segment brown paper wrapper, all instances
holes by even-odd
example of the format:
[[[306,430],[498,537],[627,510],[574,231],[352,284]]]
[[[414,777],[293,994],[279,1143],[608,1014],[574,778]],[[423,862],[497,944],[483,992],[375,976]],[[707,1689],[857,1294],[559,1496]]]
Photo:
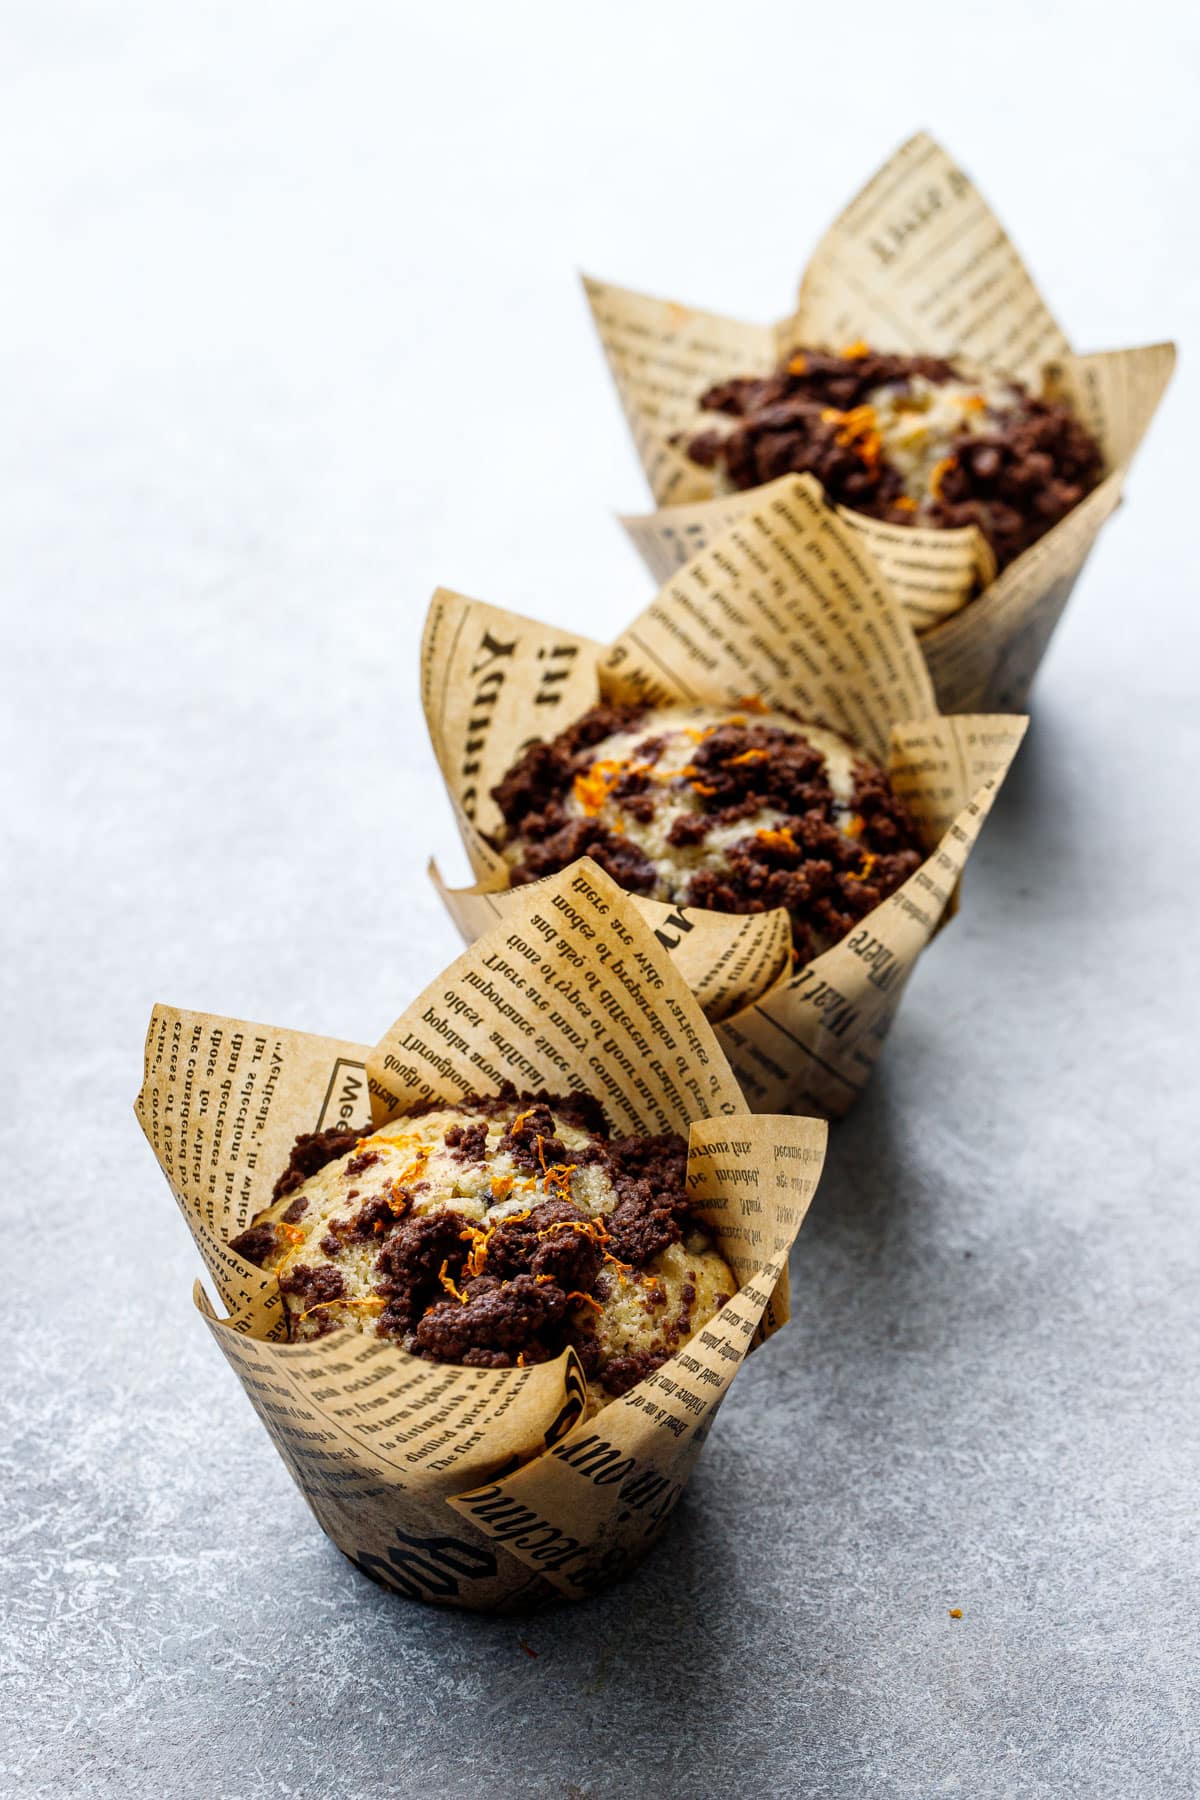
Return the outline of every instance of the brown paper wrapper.
[[[915,634],[854,531],[824,503],[819,485],[810,477],[793,477],[757,491],[730,530],[677,571],[650,605],[608,649],[441,589],[430,604],[422,655],[423,698],[432,739],[476,878],[473,888],[452,891],[431,873],[467,942],[528,905],[529,888],[508,889],[505,865],[486,840],[503,823],[489,793],[530,738],[555,735],[600,697],[737,706],[751,695],[839,731],[889,772],[921,824],[930,853],[918,872],[841,942],[795,971],[788,914],[731,915],[637,899],[636,904],[713,1024],[742,1089],[756,1111],[844,1114],[864,1087],[916,958],[952,908],[961,869],[1025,731],[1025,718],[1001,715],[940,716]],[[544,690],[550,669],[561,671],[552,696]]]
[[[787,1257],[819,1178],[827,1129],[819,1120],[751,1116],[724,1054],[682,975],[629,896],[588,860],[521,894],[506,916],[423,992],[374,1048],[158,1005],[151,1016],[137,1115],[195,1238],[225,1313],[220,1315],[198,1282],[195,1302],[322,1528],[356,1565],[400,1595],[447,1605],[494,1611],[587,1594],[635,1565],[663,1529],[743,1356],[787,1321]],[[506,1077],[522,1089],[594,1093],[618,1133],[678,1131],[689,1139],[688,1190],[740,1284],[738,1293],[660,1369],[585,1423],[583,1374],[573,1352],[529,1369],[485,1370],[429,1363],[380,1338],[343,1330],[312,1342],[289,1344],[276,1280],[232,1253],[227,1244],[265,1206],[297,1134],[339,1124],[376,1125],[433,1095],[451,1101],[471,1090],[494,1091]]]
[[[670,438],[695,425],[698,396],[712,383],[738,374],[766,373],[797,343],[835,348],[860,337],[879,349],[954,355],[997,366],[1037,388],[1068,393],[1104,448],[1108,474],[1091,496],[998,576],[988,547],[979,532],[904,529],[845,511],[842,516],[858,531],[918,632],[943,712],[1023,709],[1040,660],[1103,523],[1119,502],[1124,476],[1171,377],[1175,348],[1160,344],[1087,356],[1075,356],[1007,235],[971,181],[932,138],[922,133],[905,144],[843,212],[820,242],[802,279],[795,312],[769,327],[728,319],[586,279],[591,309],[659,511],[622,521],[655,577],[660,582],[754,505],[753,492],[716,498],[713,477],[672,446]]]

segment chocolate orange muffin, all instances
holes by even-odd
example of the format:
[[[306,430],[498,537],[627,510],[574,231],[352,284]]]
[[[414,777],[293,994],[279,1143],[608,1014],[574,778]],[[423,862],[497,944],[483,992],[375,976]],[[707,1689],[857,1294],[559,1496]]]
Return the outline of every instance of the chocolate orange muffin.
[[[720,491],[747,489],[790,473],[811,473],[822,482],[829,500],[891,523],[929,527],[978,526],[1002,568],[1049,530],[1095,486],[1104,470],[1101,448],[1065,402],[1032,396],[1023,384],[998,372],[982,372],[940,357],[877,353],[860,341],[837,354],[805,348],[794,350],[772,375],[729,379],[709,389],[700,399],[700,409],[713,416],[702,429],[674,440],[694,462],[714,472]]]
[[[498,1094],[435,1104],[365,1135],[341,1129],[299,1137],[267,1208],[230,1245],[240,1256],[277,1276],[291,1340],[302,1341],[346,1329],[377,1334],[426,1359],[478,1367],[524,1366],[556,1357],[570,1344],[583,1362],[592,1412],[626,1391],[667,1359],[737,1291],[737,1280],[692,1212],[685,1186],[687,1147],[678,1135],[612,1138],[600,1105],[588,1095],[521,1095],[509,1084]]]
[[[492,793],[505,823],[497,842],[514,886],[557,872],[586,853],[626,889],[659,900],[733,913],[753,913],[783,907],[790,913],[795,949],[804,962],[838,940],[918,868],[925,855],[916,826],[885,774],[837,734],[780,712],[674,708],[654,710],[600,703],[553,740],[531,743]]]

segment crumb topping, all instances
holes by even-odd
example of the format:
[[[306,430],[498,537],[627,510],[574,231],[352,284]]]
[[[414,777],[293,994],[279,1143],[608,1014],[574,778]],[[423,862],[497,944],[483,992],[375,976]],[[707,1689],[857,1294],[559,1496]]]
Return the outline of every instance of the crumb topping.
[[[789,473],[813,473],[832,501],[892,523],[948,528],[977,525],[1002,568],[1065,516],[1098,483],[1104,462],[1097,442],[1063,401],[1034,397],[1021,382],[993,372],[974,372],[944,358],[877,353],[860,341],[835,354],[805,348],[794,352],[771,376],[734,378],[713,386],[702,395],[699,407],[710,416],[700,431],[676,439],[693,461],[713,471],[723,492],[750,488]]]
[[[500,846],[514,886],[554,873],[588,853],[622,886],[656,899],[741,914],[785,907],[791,916],[796,952],[803,962],[835,942],[915,871],[925,856],[915,824],[882,771],[862,758],[838,735],[756,707],[728,714],[710,708],[649,710],[597,706],[559,737],[529,746],[493,792],[507,827]]]
[[[360,1138],[351,1131],[297,1190],[283,1173],[271,1205],[230,1245],[238,1254],[277,1275],[292,1340],[316,1339],[340,1328],[374,1332],[429,1360],[487,1367],[528,1366],[576,1348],[597,1407],[662,1362],[736,1291],[736,1279],[692,1214],[686,1188],[686,1146],[678,1135],[612,1138],[598,1104],[588,1096],[520,1095],[509,1084],[498,1094],[433,1105]],[[311,1138],[297,1140],[292,1159],[316,1159]]]

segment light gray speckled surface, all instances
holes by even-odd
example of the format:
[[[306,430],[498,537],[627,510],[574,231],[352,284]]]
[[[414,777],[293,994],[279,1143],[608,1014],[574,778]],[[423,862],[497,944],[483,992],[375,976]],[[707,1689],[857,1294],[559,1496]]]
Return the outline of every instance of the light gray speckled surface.
[[[808,241],[886,147],[926,116],[985,180],[1082,345],[1184,333],[1196,317],[1196,260],[1171,234],[1193,191],[1195,37],[1163,47],[1170,9],[1139,8],[1144,36],[1096,44],[1083,8],[1014,9],[988,66],[1063,123],[1046,161],[978,107],[931,50],[918,63],[947,104],[917,107],[894,67],[916,67],[893,7],[868,6],[864,106],[815,91],[807,117],[824,151],[798,183],[777,111],[729,79],[721,7],[659,8],[630,56],[634,10],[452,8],[438,23],[389,8],[77,6],[50,0],[16,9],[0,85],[8,272],[0,322],[0,562],[17,684],[0,759],[17,854],[4,867],[6,1295],[47,1294],[11,1310],[0,1448],[4,1571],[0,1792],[17,1796],[515,1795],[1192,1796],[1200,1787],[1196,1718],[1200,1326],[1195,1178],[1197,632],[1191,372],[1186,365],[1044,670],[1034,730],[971,867],[963,913],[914,978],[880,1079],[835,1146],[794,1262],[794,1323],[741,1376],[671,1533],[636,1584],[525,1626],[418,1610],[373,1589],[322,1540],[190,1306],[195,1255],[129,1111],[152,999],[370,1038],[456,946],[419,869],[429,849],[460,867],[415,707],[414,649],[426,595],[437,579],[600,632],[645,598],[645,582],[603,509],[642,495],[570,272],[579,263],[751,315],[776,312]],[[664,122],[672,84],[728,126],[718,147]],[[745,19],[773,42],[793,15],[759,4]],[[1080,55],[1064,118],[1054,72],[1072,45]],[[1120,93],[1128,136],[1088,132]],[[754,174],[763,211],[731,212]],[[1037,11],[1037,70],[1021,59]],[[789,242],[763,223],[787,205]]]

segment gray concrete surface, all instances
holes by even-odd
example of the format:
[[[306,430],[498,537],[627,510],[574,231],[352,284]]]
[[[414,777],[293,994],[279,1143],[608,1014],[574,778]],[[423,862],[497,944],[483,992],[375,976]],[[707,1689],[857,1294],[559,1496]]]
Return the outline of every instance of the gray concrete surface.
[[[971,867],[962,915],[920,967],[872,1093],[842,1130],[794,1261],[794,1323],[739,1378],[673,1530],[635,1583],[526,1624],[421,1611],[372,1588],[323,1541],[190,1306],[195,1254],[129,1110],[154,998],[369,1039],[456,948],[420,867],[430,849],[461,867],[416,708],[414,646],[435,580],[601,632],[645,599],[645,580],[604,508],[639,505],[641,489],[571,275],[575,263],[761,317],[778,311],[808,242],[878,155],[927,118],[985,180],[1081,346],[1183,335],[1196,316],[1196,258],[1175,233],[1193,192],[1195,49],[1152,4],[1118,46],[1089,35],[1091,12],[1016,8],[987,65],[1037,113],[1075,56],[1062,128],[1035,153],[931,52],[914,62],[893,9],[870,8],[863,106],[810,92],[809,124],[825,148],[797,180],[778,111],[731,87],[721,8],[655,9],[631,54],[634,10],[455,8],[440,22],[395,8],[18,7],[0,80],[7,273],[0,308],[0,570],[6,602],[4,944],[6,1349],[0,1424],[0,1793],[16,1796],[710,1796],[1193,1796],[1200,1788],[1196,1719],[1199,1316],[1195,1156],[1197,614],[1193,373],[1186,364],[1044,669],[1032,734]],[[751,6],[745,29],[777,42],[792,14]],[[946,104],[918,104],[896,67],[926,74]],[[714,238],[716,216],[738,201],[734,258]],[[723,116],[718,147],[669,123]]]

